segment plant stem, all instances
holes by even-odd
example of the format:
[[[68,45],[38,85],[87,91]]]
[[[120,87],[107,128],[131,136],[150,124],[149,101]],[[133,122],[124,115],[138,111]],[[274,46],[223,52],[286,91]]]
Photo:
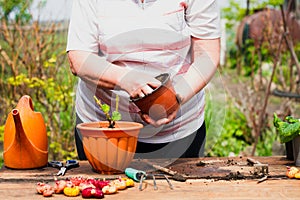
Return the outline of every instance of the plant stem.
[[[94,97],[94,98],[96,102],[99,106],[100,109],[104,112],[106,119],[109,123],[108,129],[109,128],[114,128],[115,124],[115,122],[111,116],[110,117],[109,111],[105,111],[103,108],[103,105],[99,99],[95,96]],[[119,98],[117,95],[116,100],[116,111],[118,108],[118,104]]]
[[[95,96],[94,95],[94,99],[99,106],[99,107],[104,113],[108,122],[109,122],[109,127],[113,126],[112,125],[111,119],[109,113],[103,111],[102,106],[102,104],[100,100]]]
[[[115,109],[118,113],[119,100],[119,96],[117,94],[116,99],[116,109]]]

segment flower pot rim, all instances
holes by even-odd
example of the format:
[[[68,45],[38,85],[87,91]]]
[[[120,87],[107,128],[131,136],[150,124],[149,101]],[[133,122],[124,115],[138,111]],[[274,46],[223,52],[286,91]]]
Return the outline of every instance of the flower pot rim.
[[[94,122],[84,122],[79,124],[78,123],[76,127],[79,129],[84,130],[98,130],[113,131],[111,132],[118,130],[122,130],[127,131],[132,130],[139,129],[143,128],[143,124],[137,122],[125,121],[116,121],[116,127],[114,128],[102,127],[98,127],[96,126],[100,123],[104,124],[103,123],[108,125],[108,121],[98,121]],[[123,128],[122,125],[125,125]]]
[[[168,82],[170,78],[170,74],[168,73],[163,73],[155,77],[156,79],[162,76],[163,77],[164,77],[163,81],[161,81],[161,85],[153,90],[151,93],[146,95],[142,97],[140,97],[129,99],[133,102],[136,102],[142,99],[144,99],[157,91],[162,87]]]

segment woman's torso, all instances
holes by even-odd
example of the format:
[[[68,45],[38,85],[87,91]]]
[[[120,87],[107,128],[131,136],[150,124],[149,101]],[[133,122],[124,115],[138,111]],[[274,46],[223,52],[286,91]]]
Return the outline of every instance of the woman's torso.
[[[135,0],[98,0],[96,4],[97,14],[98,36],[99,48],[108,61],[121,66],[143,71],[155,76],[161,73],[169,72],[175,81],[177,75],[185,72],[188,68],[190,64],[190,51],[191,39],[190,32],[184,18],[184,5],[181,0],[147,1],[143,4]],[[196,95],[188,102],[182,106],[175,120],[171,123],[163,127],[157,128],[145,124],[145,127],[141,134],[140,140],[146,142],[169,142],[184,137],[195,131],[203,123],[204,103],[204,94],[201,92]],[[119,109],[122,115],[123,120],[143,122],[139,116],[137,107],[130,103],[128,93],[118,90],[108,90],[97,88],[85,82],[80,81],[77,89],[76,108],[77,113],[83,121],[90,121],[103,120],[104,116],[96,107],[92,96],[95,94],[101,99],[103,103],[108,103],[113,109],[115,104],[112,99],[118,94],[120,98]]]

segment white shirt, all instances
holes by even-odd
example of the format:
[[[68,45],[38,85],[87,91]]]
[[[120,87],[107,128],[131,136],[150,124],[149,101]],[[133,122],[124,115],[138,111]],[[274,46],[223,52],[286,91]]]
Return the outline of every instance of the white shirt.
[[[107,61],[116,63],[121,66],[144,71],[154,76],[167,72],[170,73],[172,78],[176,81],[176,75],[186,72],[190,64],[190,54],[191,36],[204,39],[220,38],[219,9],[215,0],[144,0],[144,3],[138,0],[74,0],[72,14],[69,29],[67,51],[72,50],[81,50],[96,53],[105,57]],[[161,143],[174,141],[187,136],[197,130],[202,124],[204,120],[204,93],[202,90],[181,107],[175,120],[168,124],[158,128],[153,127],[144,123],[145,127],[140,134],[139,141],[153,143]],[[112,102],[116,94],[120,96],[119,111],[122,115],[122,120],[135,121],[143,123],[138,114],[138,108],[129,101],[129,96],[126,92],[118,90],[108,90],[101,88],[97,88],[79,79],[76,98],[76,111],[83,122],[92,121],[105,120],[104,116],[95,104],[93,97],[96,94],[103,102],[109,104],[113,109],[115,104]]]

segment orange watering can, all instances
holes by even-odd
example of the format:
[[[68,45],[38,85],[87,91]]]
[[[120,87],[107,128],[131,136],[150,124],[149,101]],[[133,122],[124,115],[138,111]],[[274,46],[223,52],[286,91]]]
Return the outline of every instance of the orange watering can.
[[[19,101],[15,109],[14,109],[9,113],[5,124],[4,135],[4,150],[3,155],[4,161],[4,165],[9,168],[18,169],[29,169],[42,167],[47,165],[48,161],[48,140],[46,130],[46,126],[43,118],[40,112],[35,112],[33,109],[33,105],[31,97],[27,95],[23,95]]]

